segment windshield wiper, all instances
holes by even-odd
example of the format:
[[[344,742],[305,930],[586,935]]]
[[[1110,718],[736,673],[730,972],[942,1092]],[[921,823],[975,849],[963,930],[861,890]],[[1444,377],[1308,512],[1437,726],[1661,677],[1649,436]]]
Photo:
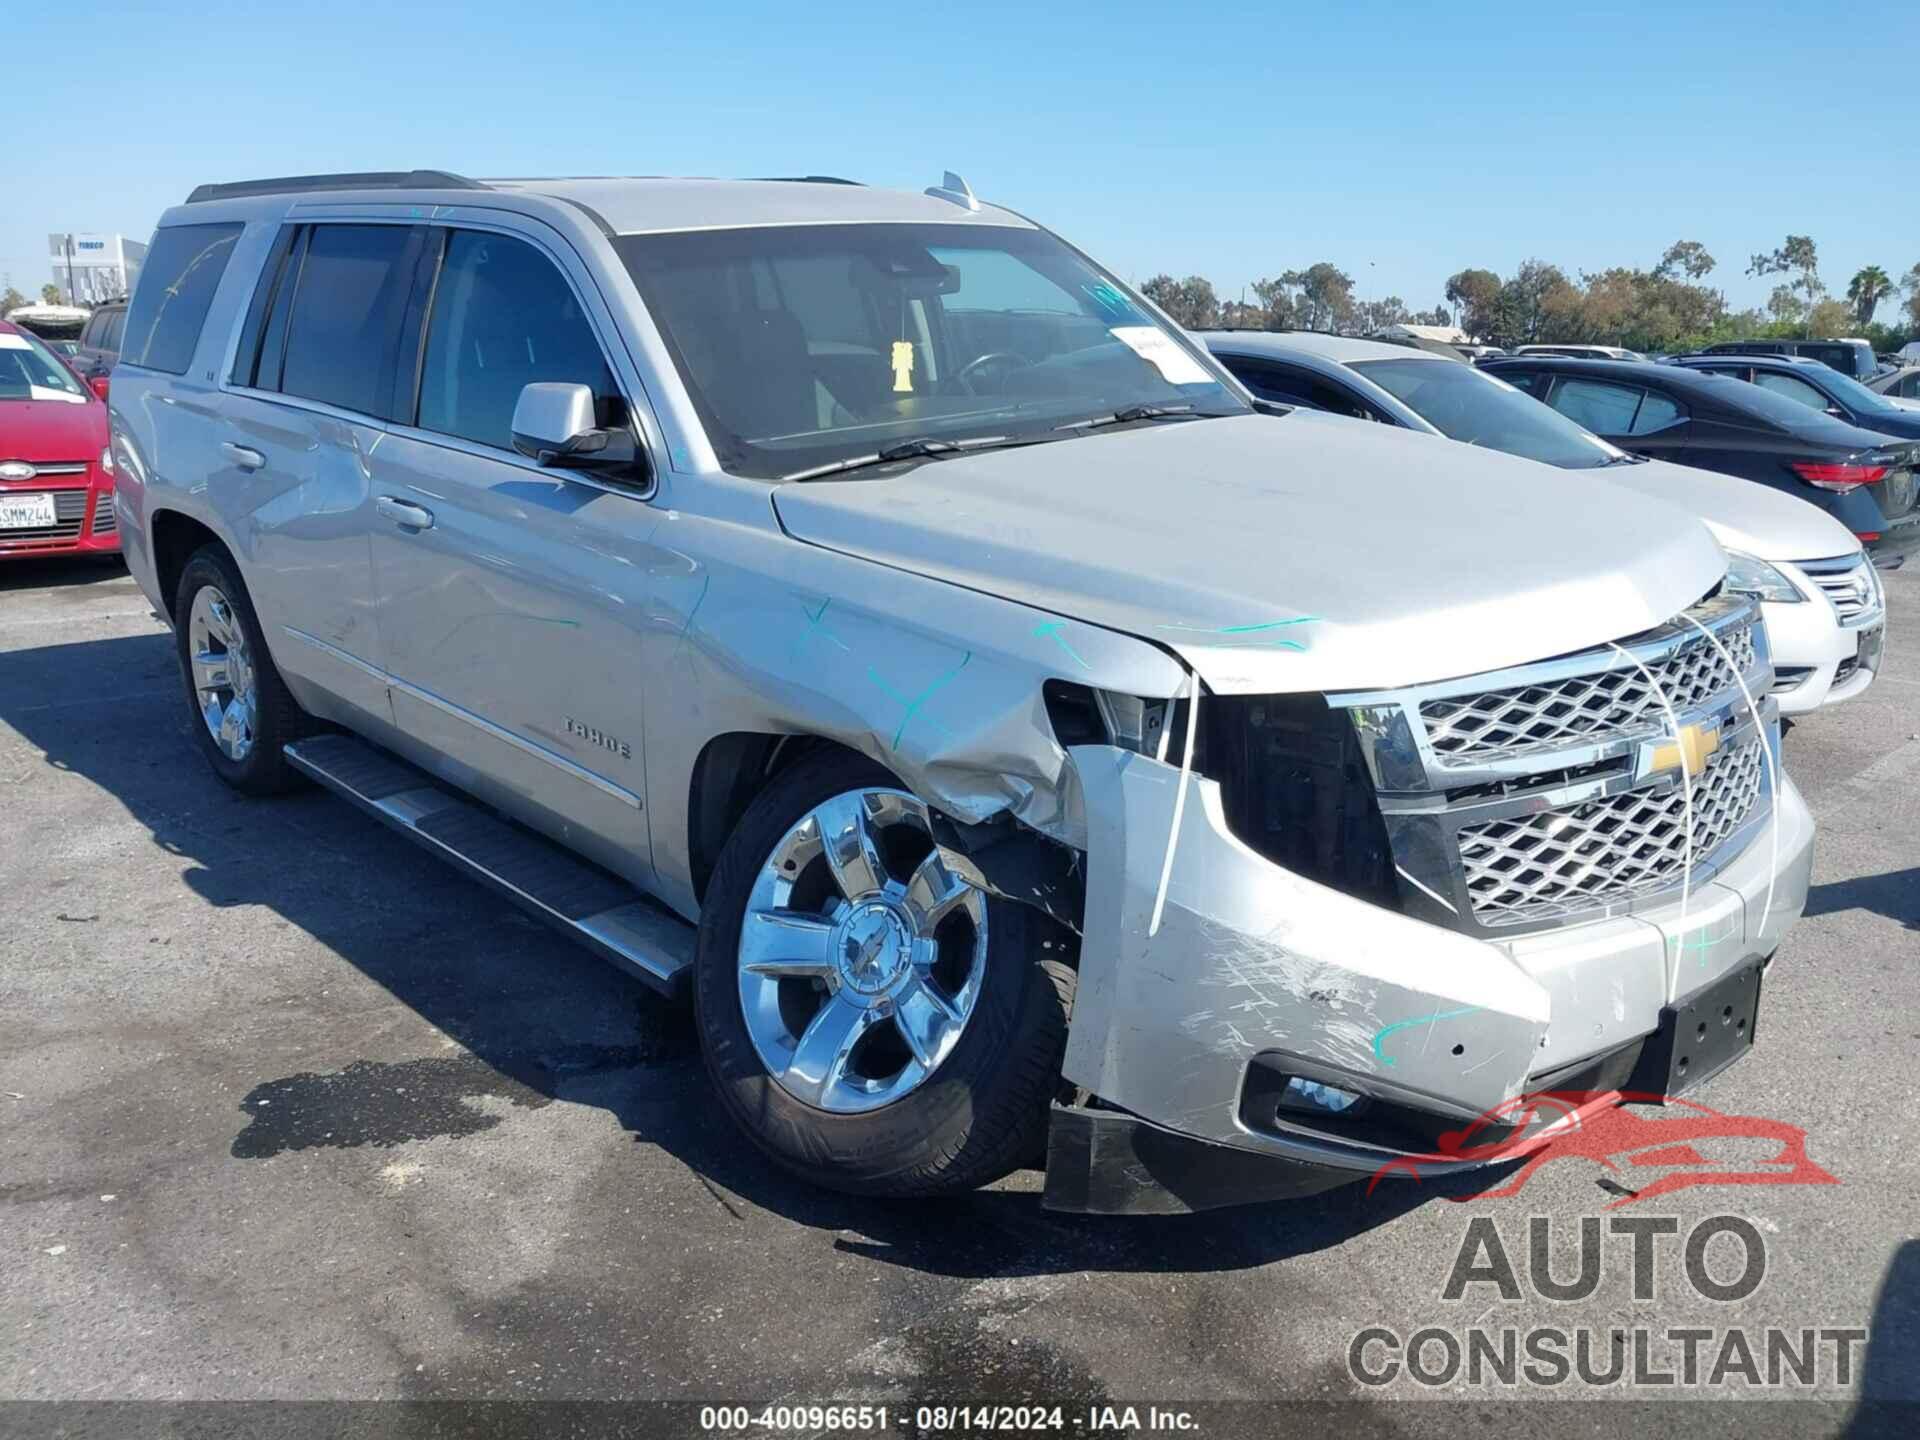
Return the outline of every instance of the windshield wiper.
[[[1610,467],[1625,464],[1634,464],[1647,463],[1649,457],[1624,452],[1618,455],[1610,457],[1605,461],[1602,468]]]
[[[956,440],[933,437],[915,437],[887,446],[872,454],[855,457],[804,470],[780,477],[783,483],[802,482],[832,477],[861,469],[916,460],[932,459],[989,449],[1010,448],[1043,442],[1052,436],[1024,437],[990,436]]]
[[[1137,404],[1122,407],[1106,415],[1067,423],[1054,427],[1056,431],[1082,431],[1111,425],[1170,419],[1218,418],[1211,412],[1197,412],[1192,404]]]

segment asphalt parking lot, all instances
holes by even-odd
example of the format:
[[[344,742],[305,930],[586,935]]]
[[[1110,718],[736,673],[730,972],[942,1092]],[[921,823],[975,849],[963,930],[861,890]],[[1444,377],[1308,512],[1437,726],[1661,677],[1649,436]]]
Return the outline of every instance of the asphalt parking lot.
[[[1667,1324],[1871,1328],[1846,1384],[1825,1372],[1794,1411],[1812,1428],[1841,1424],[1856,1398],[1920,1400],[1920,1105],[1920,1011],[1920,570],[1890,577],[1890,658],[1868,696],[1795,727],[1786,761],[1821,823],[1810,906],[1767,979],[1756,1050],[1692,1098],[1805,1129],[1808,1154],[1838,1185],[1694,1186],[1615,1213],[1747,1217],[1766,1240],[1765,1282],[1735,1306],[1709,1301],[1668,1269],[1654,1303],[1633,1300],[1627,1247],[1608,1245],[1602,1282],[1587,1300],[1441,1298],[1473,1216],[1490,1216],[1524,1270],[1528,1216],[1550,1216],[1555,1270],[1574,1271],[1580,1217],[1604,1215],[1635,1181],[1581,1161],[1545,1165],[1516,1198],[1449,1200],[1460,1188],[1408,1184],[1198,1217],[1117,1221],[1044,1213],[1033,1173],[951,1203],[894,1206],[820,1194],[767,1169],[708,1101],[687,1017],[319,790],[263,803],[229,794],[190,747],[169,638],[124,570],[35,562],[0,569],[0,1398],[24,1399],[554,1399],[1046,1401],[1078,1414],[1110,1401],[1335,1400],[1367,1391],[1348,1372],[1348,1341],[1365,1327]],[[1479,1430],[1486,1391],[1401,1381],[1379,1393],[1458,1402],[1424,1409],[1426,1429]],[[1757,1395],[1737,1379],[1689,1396]]]

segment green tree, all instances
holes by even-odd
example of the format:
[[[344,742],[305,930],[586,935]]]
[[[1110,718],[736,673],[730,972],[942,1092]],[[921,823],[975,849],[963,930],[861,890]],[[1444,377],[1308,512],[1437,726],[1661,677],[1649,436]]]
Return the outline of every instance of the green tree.
[[[48,305],[57,305],[62,303],[61,292],[56,285],[50,283],[43,286],[40,292],[42,302]]]
[[[1467,269],[1456,273],[1447,280],[1444,293],[1446,301],[1457,309],[1460,327],[1479,340],[1491,333],[1494,323],[1494,311],[1502,288],[1499,276],[1488,269]]]
[[[1371,334],[1394,325],[1406,323],[1415,319],[1399,296],[1389,296],[1381,300],[1358,301],[1353,305],[1352,328],[1358,334]]]
[[[1330,262],[1322,261],[1282,278],[1291,278],[1299,287],[1297,319],[1302,328],[1315,331],[1338,332],[1351,328],[1354,309],[1351,277]]]
[[[1200,276],[1189,276],[1177,282],[1165,273],[1152,277],[1141,286],[1141,292],[1178,324],[1187,329],[1212,329],[1219,323],[1220,309],[1218,299],[1210,282]]]
[[[1905,307],[1910,325],[1920,332],[1920,263],[1916,263],[1905,273],[1900,282],[1900,289],[1905,299]]]
[[[29,303],[27,297],[10,285],[0,297],[0,317],[14,309],[24,306]]]
[[[1769,296],[1766,309],[1776,322],[1784,324],[1797,324],[1805,317],[1808,307],[1791,285],[1782,284],[1776,286]]]
[[[1522,264],[1514,277],[1502,285],[1495,300],[1492,333],[1497,343],[1507,346],[1536,342],[1545,338],[1550,325],[1554,331],[1577,329],[1577,304],[1572,296],[1573,288],[1559,267],[1531,258]]]
[[[1293,328],[1297,321],[1299,284],[1296,272],[1287,272],[1276,278],[1255,281],[1251,287],[1265,313],[1263,328],[1276,331]]]
[[[1773,252],[1753,254],[1747,274],[1759,277],[1777,274],[1792,275],[1787,285],[1802,300],[1801,313],[1806,314],[1825,294],[1825,287],[1818,275],[1817,247],[1810,237],[1789,234],[1783,246]]]
[[[1669,247],[1658,264],[1651,273],[1654,279],[1665,280],[1672,279],[1676,271],[1691,281],[1699,281],[1715,268],[1716,261],[1699,241],[1681,240]]]
[[[1812,338],[1827,339],[1848,334],[1853,330],[1856,314],[1845,302],[1834,298],[1823,298],[1811,307],[1806,317],[1805,328],[1807,335]]]
[[[1895,288],[1893,279],[1878,265],[1869,265],[1856,272],[1849,283],[1847,297],[1854,309],[1854,314],[1861,326],[1869,326],[1880,303],[1891,296]]]

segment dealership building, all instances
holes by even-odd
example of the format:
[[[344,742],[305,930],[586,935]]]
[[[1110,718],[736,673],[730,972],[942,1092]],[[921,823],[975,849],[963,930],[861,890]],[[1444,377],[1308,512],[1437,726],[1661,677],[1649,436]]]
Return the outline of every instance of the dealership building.
[[[88,306],[130,295],[148,246],[119,235],[84,232],[66,232],[49,235],[49,248],[53,263],[53,280],[69,303]]]

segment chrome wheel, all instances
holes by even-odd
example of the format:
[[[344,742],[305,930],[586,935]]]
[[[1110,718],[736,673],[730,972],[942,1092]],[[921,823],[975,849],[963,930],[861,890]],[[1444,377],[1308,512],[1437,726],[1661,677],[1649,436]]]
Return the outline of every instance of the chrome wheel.
[[[854,1113],[875,1110],[915,1092],[951,1053],[975,1007],[984,974],[988,940],[985,896],[965,858],[935,844],[926,807],[910,794],[887,788],[843,792],[808,811],[774,846],[756,876],[744,915],[737,955],[739,996],[749,1038],[771,1077],[792,1097],[824,1111]]]
[[[256,714],[256,676],[249,655],[245,632],[230,602],[218,588],[204,585],[195,595],[190,612],[188,635],[192,683],[198,708],[214,742],[228,758],[237,762],[244,761],[253,749]]]

